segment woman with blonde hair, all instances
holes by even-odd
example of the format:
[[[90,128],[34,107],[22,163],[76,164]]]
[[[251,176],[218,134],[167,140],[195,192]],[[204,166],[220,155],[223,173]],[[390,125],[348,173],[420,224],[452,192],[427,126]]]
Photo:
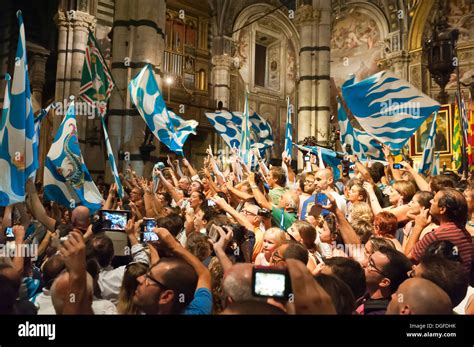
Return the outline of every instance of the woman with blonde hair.
[[[367,182],[362,186],[367,190],[372,210],[375,215],[383,211],[392,212],[396,217],[398,223],[408,221],[408,217],[407,214],[410,209],[408,205],[417,191],[416,186],[410,181],[398,180],[393,183],[392,186],[387,186],[385,193],[389,195],[390,207],[382,208],[375,194],[373,186]]]
[[[148,265],[144,263],[135,262],[127,264],[123,279],[121,289],[120,289],[117,307],[118,314],[129,315],[134,315],[139,314],[138,310],[133,303],[133,298],[135,291],[138,286],[137,278],[145,274],[148,269]]]
[[[351,222],[359,220],[364,220],[370,223],[373,223],[374,217],[372,210],[369,204],[365,202],[359,202],[361,203],[354,204],[349,215],[348,221]]]

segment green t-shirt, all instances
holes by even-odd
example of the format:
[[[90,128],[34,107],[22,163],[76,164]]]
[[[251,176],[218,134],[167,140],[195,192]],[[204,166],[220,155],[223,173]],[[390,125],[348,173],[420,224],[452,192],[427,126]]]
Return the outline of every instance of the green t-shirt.
[[[273,220],[277,225],[277,226],[286,231],[294,222],[297,218],[297,217],[296,213],[293,213],[287,212],[280,208],[273,206],[271,211]]]

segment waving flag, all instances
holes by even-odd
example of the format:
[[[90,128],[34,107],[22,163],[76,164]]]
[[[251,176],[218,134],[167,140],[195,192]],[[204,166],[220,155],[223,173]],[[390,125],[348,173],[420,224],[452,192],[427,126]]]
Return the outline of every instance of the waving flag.
[[[115,85],[114,84],[113,79],[96,41],[91,31],[88,37],[82,73],[81,84],[79,97],[93,107],[94,111],[103,117],[106,112],[107,102]]]
[[[84,162],[80,149],[78,138],[74,102],[73,100],[69,106],[67,113],[58,129],[45,161],[44,182],[44,193],[47,200],[54,201],[69,208],[73,208],[79,205],[87,206],[92,214],[101,207],[102,197],[92,179]]]
[[[407,141],[428,117],[439,109],[440,104],[424,94],[407,82],[395,76],[392,72],[383,71],[357,83],[348,84],[342,87],[343,96],[351,112],[365,131],[380,142],[388,145],[394,153],[398,153]]]
[[[34,176],[39,164],[38,159],[38,147],[35,141],[35,134],[34,117],[31,100],[30,81],[29,82],[24,24],[20,10],[17,14],[19,25],[19,35],[15,61],[14,74],[10,92],[9,76],[6,76],[7,82],[0,131],[0,141],[1,145],[0,156],[0,205],[5,206],[25,200],[25,188],[27,179]]]
[[[211,124],[220,135],[224,141],[231,149],[240,147],[242,118],[242,112],[236,112],[220,111],[215,113],[205,112],[207,118]],[[268,122],[255,112],[249,117],[251,125],[250,129],[251,147],[259,149],[260,155],[263,157],[267,149],[271,148],[274,144],[272,128]]]
[[[250,146],[251,148],[250,129],[249,111],[248,104],[248,92],[246,92],[245,99],[244,112],[242,118],[242,128],[240,145],[239,150],[239,155],[242,159],[244,164],[247,165],[251,164],[250,161]]]
[[[339,152],[330,149],[318,146],[305,146],[297,144],[292,144],[297,148],[304,153],[311,153],[315,155],[318,155],[319,159],[319,165],[321,170],[325,168],[324,162],[328,165],[333,169],[334,179],[337,180],[339,179],[341,174],[338,166],[340,165],[346,154]]]
[[[118,172],[118,171],[113,153],[108,134],[105,124],[104,117],[100,117],[101,119],[107,151],[108,159],[112,174],[114,178],[116,184],[117,190],[118,195],[120,199],[123,199],[123,189]]]
[[[147,64],[136,77],[132,79],[128,87],[129,89],[132,101],[137,108],[140,114],[151,131],[157,138],[171,150],[178,154],[183,155],[182,148],[189,134],[196,134],[196,129],[199,123],[195,120],[185,121],[175,114],[167,110],[162,94],[157,83],[151,66]]]
[[[365,132],[353,128],[344,109],[338,99],[338,120],[340,131],[340,139],[342,145],[350,145],[352,150],[352,154],[357,155],[358,158],[364,160],[370,157],[376,160],[385,160],[382,150],[382,146],[376,139]]]
[[[462,156],[462,134],[460,116],[458,104],[456,100],[455,101],[454,123],[452,148],[453,152],[453,161],[452,165],[454,170],[458,170],[461,168],[463,159]]]
[[[44,109],[41,109],[39,113],[35,116],[34,120],[35,132],[35,137],[34,142],[39,146],[40,133],[41,125],[42,120],[47,116],[51,108],[55,109],[56,107],[56,103],[52,103]]]
[[[434,156],[436,136],[436,127],[437,111],[433,117],[430,132],[425,144],[421,164],[419,171],[420,173],[427,174],[433,171],[432,168],[434,164],[433,160]]]
[[[292,105],[290,105],[290,99],[291,98],[287,97],[287,120],[285,134],[285,140],[284,151],[286,156],[291,158],[293,141],[292,140],[292,121],[291,117],[292,109]]]

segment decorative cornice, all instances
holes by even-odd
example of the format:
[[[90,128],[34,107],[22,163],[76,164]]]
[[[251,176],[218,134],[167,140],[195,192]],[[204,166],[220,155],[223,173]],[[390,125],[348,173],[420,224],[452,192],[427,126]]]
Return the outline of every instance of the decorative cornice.
[[[77,28],[85,28],[94,32],[97,20],[92,14],[79,11],[69,11],[65,12],[61,11],[58,11],[54,18],[55,21],[58,27],[67,26]]]

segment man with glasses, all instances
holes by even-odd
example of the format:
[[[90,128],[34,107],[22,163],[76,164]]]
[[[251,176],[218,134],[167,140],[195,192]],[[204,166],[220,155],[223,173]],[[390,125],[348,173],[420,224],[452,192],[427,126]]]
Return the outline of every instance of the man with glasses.
[[[408,278],[407,273],[411,268],[411,263],[407,257],[402,253],[391,248],[385,247],[381,247],[378,251],[372,254],[369,258],[368,264],[365,268],[365,272],[367,289],[366,300],[362,303],[356,311],[361,314],[376,315],[385,314],[386,309],[390,301],[391,295],[396,291],[398,287],[404,280]]]
[[[154,231],[158,236],[162,245],[167,248],[175,257],[161,258],[159,262],[152,266],[146,274],[137,278],[138,286],[135,292],[133,299],[134,304],[144,313],[149,314],[212,314],[211,276],[209,270],[204,266],[200,260],[180,245],[178,241],[164,228],[155,228]]]

